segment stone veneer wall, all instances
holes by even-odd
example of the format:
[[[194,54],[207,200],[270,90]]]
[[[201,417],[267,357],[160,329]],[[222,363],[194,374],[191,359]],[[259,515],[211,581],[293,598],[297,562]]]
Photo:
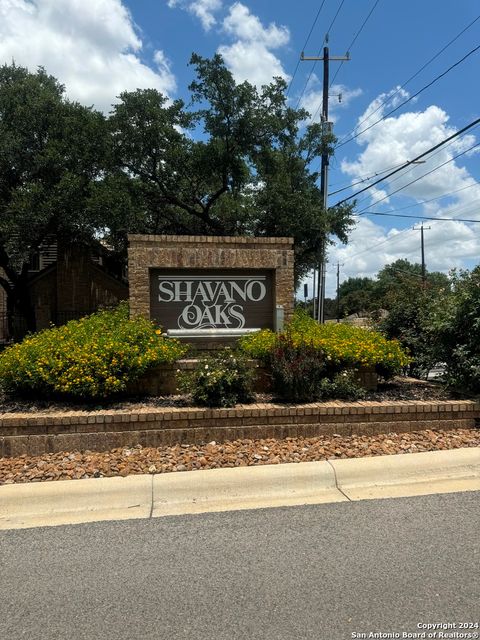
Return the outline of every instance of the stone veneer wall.
[[[150,285],[149,268],[234,269],[267,269],[275,271],[276,292],[274,297],[275,303],[284,306],[286,320],[290,319],[293,312],[294,302],[294,261],[293,238],[279,237],[275,238],[215,236],[133,235],[128,235],[129,245],[128,256],[130,308],[132,316],[140,315],[150,317]]]
[[[393,432],[398,433],[429,429],[433,430],[464,429],[474,428],[480,415],[480,405],[474,401],[430,401],[364,402],[347,403],[339,402],[312,403],[304,405],[258,404],[238,406],[232,409],[182,408],[140,408],[133,411],[125,410],[75,411],[51,414],[0,414],[0,456],[13,457],[25,454],[36,455],[52,452],[84,450],[106,451],[118,447],[131,447],[137,445],[155,447],[177,443],[201,443],[250,438],[257,439],[264,438],[309,437],[338,434],[343,435],[370,435]]]

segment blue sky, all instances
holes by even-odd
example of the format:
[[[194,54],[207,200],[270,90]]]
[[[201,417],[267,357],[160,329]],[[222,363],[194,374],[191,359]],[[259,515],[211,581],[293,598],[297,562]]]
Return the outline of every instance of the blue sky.
[[[330,93],[342,93],[342,104],[332,95],[329,108],[339,140],[346,138],[363,119],[359,132],[480,45],[480,18],[402,90],[390,95],[480,14],[479,0],[461,0],[455,4],[433,0],[378,0],[335,0],[294,2],[201,0],[0,0],[0,62],[16,61],[33,69],[40,64],[65,83],[69,96],[107,111],[121,90],[153,86],[173,97],[187,97],[192,70],[187,64],[192,50],[208,57],[220,50],[236,78],[259,84],[269,81],[272,75],[283,75],[290,84],[291,105],[302,104],[314,113],[321,102],[321,65],[301,61],[294,76],[299,56],[320,7],[322,6],[304,53],[315,56],[321,50],[324,37],[338,11],[329,33],[330,55],[343,55],[372,8],[376,6],[351,49],[351,61],[342,65]],[[479,117],[479,50],[416,98],[350,142],[338,148],[330,172],[330,192],[409,160]],[[479,140],[479,126],[421,164],[395,176],[359,197],[358,210],[433,216],[480,219],[480,173],[477,149],[452,160]],[[342,263],[342,279],[354,275],[373,275],[385,264],[403,256],[419,261],[420,247],[419,232],[411,230],[416,219],[362,215],[347,246],[332,247],[326,292],[333,293],[335,262]],[[446,271],[452,267],[470,267],[478,263],[480,224],[433,221],[425,234],[427,267]],[[388,194],[444,162],[444,166],[388,198]],[[347,190],[330,197],[330,205],[353,192]],[[339,65],[331,63],[331,78]]]

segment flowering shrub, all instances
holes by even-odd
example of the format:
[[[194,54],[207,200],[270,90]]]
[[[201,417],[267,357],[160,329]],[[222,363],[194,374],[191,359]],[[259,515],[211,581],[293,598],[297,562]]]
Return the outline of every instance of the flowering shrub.
[[[128,383],[135,380],[149,368],[162,363],[174,362],[185,354],[187,347],[176,340],[164,338],[151,322],[144,318],[129,319],[128,305],[123,303],[115,309],[102,311],[78,320],[71,321],[64,326],[52,328],[27,336],[21,343],[10,346],[0,356],[0,379],[7,391],[42,396],[64,395],[84,399],[104,398],[125,391]]]
[[[322,352],[311,345],[303,343],[295,344],[291,337],[280,335],[269,355],[269,360],[272,376],[273,391],[286,401],[297,402],[318,400],[321,394],[320,390],[327,371],[327,366],[325,358]]]
[[[272,375],[273,391],[284,400],[292,402],[311,402],[330,398],[357,399],[364,396],[365,392],[359,386],[352,371],[337,372],[331,359],[327,359],[321,349],[305,342],[296,344],[290,335],[280,335],[269,357]]]
[[[345,369],[353,369],[361,367],[374,367],[380,375],[387,378],[399,372],[409,363],[410,359],[396,340],[389,340],[379,333],[372,330],[340,323],[325,324],[321,325],[302,312],[297,311],[292,320],[287,326],[283,335],[288,336],[294,346],[307,345],[312,349],[317,351],[328,361],[329,365],[339,371]],[[263,330],[257,333],[244,336],[240,342],[240,349],[250,357],[260,359],[268,363],[277,343],[277,337],[271,330]]]
[[[230,407],[240,402],[246,403],[253,401],[252,387],[254,372],[243,355],[233,353],[229,348],[199,360],[197,369],[192,373],[185,372],[177,373],[180,391],[191,394],[195,403],[200,406],[217,407]]]

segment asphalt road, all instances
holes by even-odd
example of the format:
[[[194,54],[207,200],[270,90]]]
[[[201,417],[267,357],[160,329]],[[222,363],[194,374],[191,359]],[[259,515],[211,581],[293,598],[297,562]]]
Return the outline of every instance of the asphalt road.
[[[183,639],[342,640],[376,632],[399,634],[408,631],[424,632],[417,624],[480,622],[480,493],[465,493],[408,498],[162,518],[0,532],[0,638],[39,640],[144,640]]]

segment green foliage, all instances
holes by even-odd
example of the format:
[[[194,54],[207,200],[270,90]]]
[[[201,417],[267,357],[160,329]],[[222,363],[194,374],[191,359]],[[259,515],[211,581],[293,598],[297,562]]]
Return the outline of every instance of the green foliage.
[[[452,291],[450,295],[437,298],[432,306],[432,312],[430,320],[430,336],[435,340],[437,360],[446,363],[445,380],[450,386],[460,388],[476,394],[480,393],[480,266],[470,271],[452,272]]]
[[[409,374],[416,377],[426,377],[429,371],[439,360],[437,337],[432,332],[432,315],[438,300],[446,300],[450,294],[450,283],[448,277],[444,274],[436,272],[426,274],[425,287],[422,282],[420,265],[410,263],[406,260],[399,260],[391,265],[387,265],[378,275],[378,287],[383,297],[383,307],[388,310],[388,315],[377,323],[378,328],[388,339],[397,339],[412,357],[408,366]]]
[[[274,341],[274,345],[269,355],[269,362],[271,370],[273,387],[275,393],[285,400],[293,402],[313,401],[321,397],[322,384],[327,374],[327,364],[323,353],[312,345],[303,343],[295,344],[291,336],[281,335]]]
[[[333,379],[324,384],[323,394],[325,398],[348,400],[360,400],[366,396],[366,390],[360,386],[358,379],[357,374],[354,370],[345,370],[334,375]]]
[[[53,234],[76,241],[92,239],[96,231],[104,225],[104,220],[95,219],[89,204],[104,172],[107,150],[105,119],[103,114],[64,99],[64,88],[41,68],[35,73],[29,73],[27,69],[12,64],[0,67],[0,265],[9,280],[0,277],[0,284],[7,293],[9,311],[16,308],[30,321],[27,282],[30,257],[48,236]]]
[[[308,112],[288,107],[285,94],[286,84],[280,77],[259,90],[248,82],[237,84],[219,54],[209,59],[193,53],[191,60],[196,76],[190,86],[191,102],[188,108],[179,100],[169,104],[163,95],[152,89],[122,93],[109,121],[113,139],[112,163],[107,181],[123,188],[113,198],[126,216],[131,217],[133,210],[143,212],[134,218],[137,229],[145,233],[191,233],[230,235],[293,236],[295,240],[297,279],[317,261],[324,237],[333,234],[345,242],[352,222],[350,205],[324,212],[317,182],[318,174],[310,170],[311,161],[327,147],[330,152],[333,140],[324,138],[319,123],[302,128]],[[110,229],[113,245],[118,246],[131,224],[121,222],[121,217],[116,217]],[[129,175],[130,181],[121,183],[120,175]],[[107,196],[113,191],[108,187]]]
[[[197,368],[193,373],[185,372],[177,372],[179,387],[182,392],[191,394],[194,401],[198,406],[217,407],[231,407],[238,403],[247,403],[253,401],[252,387],[254,371],[242,354],[232,352],[230,349],[225,349],[213,355],[200,359]]]
[[[311,343],[301,342],[296,342],[290,334],[277,336],[269,358],[274,393],[278,395],[282,400],[292,402],[310,402],[333,398],[337,399],[354,400],[365,396],[365,392],[359,385],[354,371],[350,370],[338,371],[335,363],[320,349]]]
[[[376,294],[376,284],[373,279],[365,277],[349,278],[340,284],[339,288],[340,308],[340,317],[344,317],[355,313],[368,312],[375,308],[379,308],[380,302]]]
[[[426,293],[419,291],[415,297],[405,298],[392,303],[387,316],[377,323],[377,327],[388,339],[397,339],[410,356],[410,361],[408,365],[408,374],[414,377],[426,378],[429,372],[438,361],[438,344],[431,331],[432,297]]]
[[[325,359],[339,370],[363,367],[375,367],[382,376],[389,377],[401,371],[409,362],[409,358],[396,340],[388,340],[378,332],[341,323],[334,323],[321,325],[298,310],[290,323],[286,328],[285,333],[292,341],[295,346],[306,345],[316,349],[324,355]],[[268,329],[243,337],[240,341],[240,348],[251,357],[268,361],[276,343],[276,335]]]
[[[117,309],[101,311],[57,328],[52,328],[26,337],[23,342],[9,347],[0,355],[0,379],[8,392],[33,395],[39,397],[63,396],[87,400],[108,397],[125,391],[129,383],[135,380],[148,369],[162,363],[171,363],[183,356],[187,348],[176,340],[162,337],[149,320],[142,318],[129,319],[128,305],[122,303]]]

